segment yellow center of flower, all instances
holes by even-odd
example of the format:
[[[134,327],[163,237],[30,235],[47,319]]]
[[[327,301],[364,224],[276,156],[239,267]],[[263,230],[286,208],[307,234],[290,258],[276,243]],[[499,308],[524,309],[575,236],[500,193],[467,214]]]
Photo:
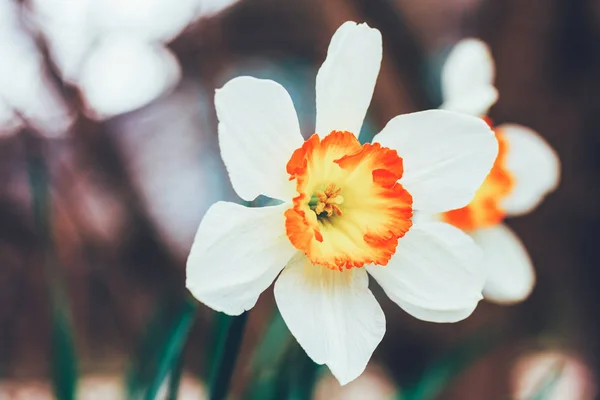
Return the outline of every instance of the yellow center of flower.
[[[341,189],[336,189],[335,184],[331,184],[323,191],[316,191],[309,202],[309,206],[315,213],[319,217],[330,217],[335,214],[336,215],[341,216],[342,212],[339,206],[343,203],[344,199],[340,194]]]
[[[352,133],[334,131],[321,140],[316,133],[294,152],[286,167],[291,180],[295,180],[298,194],[293,200],[293,206],[286,211],[286,234],[293,245],[306,254],[313,264],[339,270],[371,264],[385,265],[395,252],[398,241],[408,230],[412,224],[412,197],[398,182],[403,172],[402,160],[395,151],[381,146],[377,143],[361,145]]]
[[[514,186],[514,178],[506,166],[506,158],[508,150],[508,143],[500,131],[496,131],[496,135],[499,145],[498,155],[490,172],[476,193],[472,201],[466,206],[460,209],[449,211],[442,214],[442,219],[447,222],[465,231],[470,231],[495,225],[499,223],[505,218],[506,214],[505,210],[501,207],[501,203],[511,192]]]

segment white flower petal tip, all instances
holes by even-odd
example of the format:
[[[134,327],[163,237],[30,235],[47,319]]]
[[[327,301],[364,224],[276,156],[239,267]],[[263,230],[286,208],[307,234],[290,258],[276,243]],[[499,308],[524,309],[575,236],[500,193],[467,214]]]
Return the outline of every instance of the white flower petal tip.
[[[442,92],[444,103],[440,108],[477,116],[486,115],[489,109],[498,99],[498,92],[493,83],[495,75],[494,61],[488,46],[480,40],[469,38],[459,42],[450,53],[442,70]]]
[[[359,24],[349,21],[341,25],[331,39],[326,58],[317,75],[316,82],[316,133],[323,137],[334,130],[351,132],[358,136],[373,94],[382,59],[382,39],[381,34],[377,29],[371,28],[365,23]]]
[[[413,208],[418,211],[439,212],[460,208],[468,204],[472,199],[491,169],[498,153],[498,143],[492,130],[482,119],[467,115],[443,110],[430,110],[398,116],[392,119],[373,140],[397,151],[403,160],[404,172],[400,182],[413,198]]]
[[[283,271],[275,284],[275,297],[279,310],[289,329],[306,353],[318,364],[326,364],[341,385],[345,385],[359,376],[364,370],[373,352],[384,336],[386,323],[384,314],[368,287],[368,275],[363,269],[351,269],[343,272],[313,265],[303,254],[293,258]]]
[[[530,351],[521,355],[511,369],[510,374],[510,391],[512,399],[521,400],[536,398],[540,392],[540,387],[550,380],[547,378],[553,376],[552,385],[545,386],[543,400],[592,400],[598,398],[598,384],[595,372],[586,361],[586,357],[582,354],[578,354],[558,348],[550,348],[540,351]]]
[[[507,149],[506,168],[513,174],[515,185],[511,193],[503,200],[502,205],[509,216],[514,216],[526,214],[530,212],[541,203],[545,196],[557,188],[560,178],[560,160],[554,149],[537,133],[531,129],[517,124],[502,124],[497,128],[507,141]]]
[[[483,293],[486,300],[501,304],[513,304],[525,300],[531,293],[535,284],[535,271],[525,248],[519,239],[507,226],[501,224],[491,228],[476,230],[470,234],[483,251],[483,264],[487,272],[487,278]]]
[[[166,48],[161,45],[149,44],[136,38],[125,35],[113,35],[103,39],[101,43],[93,50],[82,66],[82,70],[77,82],[85,103],[87,115],[92,118],[101,120],[137,109],[146,105],[173,88],[179,80],[181,72],[179,64],[175,56]]]
[[[289,181],[289,176],[286,171],[286,166],[293,152],[303,144],[304,140],[301,134],[297,116],[291,99],[287,91],[279,84],[273,81],[244,76],[232,79],[215,92],[215,103],[219,124],[219,141],[222,157],[227,169],[233,186],[238,195],[245,200],[251,201],[261,194],[280,200],[291,200],[295,192],[294,183]]]
[[[399,242],[396,253],[387,266],[370,266],[366,269],[377,281],[391,299],[410,314],[419,319],[431,322],[456,322],[466,318],[472,313],[483,296],[482,292],[485,282],[485,272],[481,265],[481,252],[470,237],[457,228],[441,222],[431,222],[420,224],[415,224]]]
[[[187,263],[186,277],[186,287],[198,300],[217,311],[232,315],[238,315],[254,306],[259,296],[273,281],[285,265],[297,251],[289,242],[284,231],[284,212],[287,205],[257,208],[248,208],[234,203],[217,202],[208,210],[198,229]]]

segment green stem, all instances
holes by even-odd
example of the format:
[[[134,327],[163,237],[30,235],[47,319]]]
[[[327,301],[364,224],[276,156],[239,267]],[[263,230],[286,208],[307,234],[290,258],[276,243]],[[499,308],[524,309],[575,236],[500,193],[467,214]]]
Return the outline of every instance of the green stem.
[[[252,374],[246,394],[243,398],[267,400],[271,400],[283,397],[277,393],[283,388],[282,394],[286,392],[287,378],[283,372],[288,364],[289,354],[292,349],[297,344],[291,335],[283,319],[275,307],[272,317],[259,345],[253,356],[251,366]]]
[[[295,343],[289,355],[288,367],[289,381],[289,385],[288,392],[286,396],[287,400],[309,400],[313,398],[313,393],[316,382],[319,375],[320,366],[313,362],[299,345]]]
[[[31,191],[32,207],[33,214],[44,254],[44,272],[48,287],[52,320],[51,341],[51,378],[54,392],[57,398],[68,400],[75,399],[77,374],[77,360],[74,345],[72,324],[68,299],[62,276],[54,251],[51,224],[51,209],[49,185],[49,178],[43,152],[44,143],[24,133],[29,183]]]
[[[173,368],[169,380],[168,393],[167,400],[177,400],[177,397],[179,389],[181,378],[183,366],[183,358],[181,353],[178,359]]]
[[[237,358],[241,345],[246,324],[247,322],[248,312],[236,317],[231,317],[231,321],[224,337],[220,342],[217,349],[217,353],[214,361],[210,383],[210,400],[222,400],[226,397]]]
[[[146,400],[154,400],[164,380],[170,373],[176,375],[180,373],[175,371],[178,363],[182,362],[182,352],[186,342],[186,339],[194,321],[197,306],[197,302],[192,299],[187,298],[182,306],[181,313],[171,331],[170,331],[163,349],[159,355],[159,360],[156,373],[150,384],[145,396]],[[172,374],[171,380],[175,378]]]

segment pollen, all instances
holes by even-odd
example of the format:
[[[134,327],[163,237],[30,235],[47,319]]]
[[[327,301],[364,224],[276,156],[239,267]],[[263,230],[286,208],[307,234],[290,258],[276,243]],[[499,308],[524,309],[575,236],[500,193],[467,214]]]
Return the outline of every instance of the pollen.
[[[291,179],[296,182],[297,195],[293,200],[293,206],[285,212],[286,233],[291,243],[308,257],[313,264],[340,271],[369,264],[386,265],[396,249],[398,241],[408,230],[412,224],[412,197],[398,182],[403,172],[402,160],[395,151],[377,144],[361,145],[353,134],[349,132],[334,131],[322,139],[316,133],[294,152],[286,167]]]

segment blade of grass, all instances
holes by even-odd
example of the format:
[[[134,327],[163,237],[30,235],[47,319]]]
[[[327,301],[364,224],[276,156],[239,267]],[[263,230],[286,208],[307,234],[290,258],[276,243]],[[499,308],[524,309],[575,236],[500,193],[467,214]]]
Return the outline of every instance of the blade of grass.
[[[169,384],[168,389],[167,400],[177,400],[178,393],[180,384],[183,364],[183,358],[180,354],[179,358],[171,372],[169,379]]]
[[[279,312],[275,310],[262,340],[252,360],[252,378],[245,398],[260,400],[277,400],[281,399],[308,400],[312,398],[312,394],[316,380],[322,367],[316,364],[310,359],[292,336]]]
[[[194,321],[197,303],[194,299],[187,297],[178,301],[175,307],[178,310],[173,318],[172,308],[167,304],[159,309],[147,325],[126,375],[126,383],[127,397],[135,399],[154,399],[158,391],[168,375],[172,374],[171,379],[178,374],[176,370],[189,332]]]
[[[180,316],[177,320],[166,341],[159,352],[159,358],[157,368],[157,373],[151,381],[145,397],[146,400],[154,400],[158,391],[164,380],[167,376],[176,366],[181,357],[185,342],[194,320],[197,303],[194,299],[186,298],[181,311]]]
[[[295,343],[292,355],[292,361],[289,365],[291,374],[290,379],[289,391],[287,397],[288,400],[311,400],[313,397],[314,388],[318,377],[324,366],[314,363],[297,343]]]
[[[44,253],[44,272],[48,287],[49,299],[51,307],[52,326],[51,331],[51,357],[50,364],[52,385],[56,398],[67,400],[75,399],[77,376],[77,358],[75,349],[69,302],[64,285],[64,281],[54,251],[51,224],[51,208],[49,190],[49,179],[42,149],[43,142],[24,133],[27,159],[28,176],[31,194],[33,214]]]
[[[56,398],[68,400],[75,399],[77,376],[77,359],[73,343],[73,336],[71,330],[71,324],[69,316],[65,311],[65,306],[55,306],[53,313],[52,339],[51,372],[53,386]]]
[[[438,398],[444,389],[466,370],[476,362],[497,348],[504,341],[500,334],[493,331],[486,330],[477,332],[461,341],[422,374],[420,379],[414,386],[410,387],[398,394],[397,400],[432,400]]]
[[[230,382],[241,345],[248,316],[248,311],[239,316],[229,317],[229,325],[225,334],[220,338],[211,372],[211,376],[209,388],[209,400],[222,400],[226,397],[229,387]]]
[[[278,310],[276,309],[273,314],[263,338],[256,351],[251,362],[252,374],[250,381],[250,385],[247,391],[247,398],[254,399],[270,400],[276,398],[278,383],[282,375],[282,368],[287,355],[292,347],[294,340]]]
[[[209,383],[212,376],[212,372],[217,361],[217,357],[220,356],[219,351],[223,346],[223,343],[226,337],[231,321],[231,316],[220,312],[213,313],[211,328],[210,342],[206,350],[206,355],[204,360],[205,364],[203,380]]]

